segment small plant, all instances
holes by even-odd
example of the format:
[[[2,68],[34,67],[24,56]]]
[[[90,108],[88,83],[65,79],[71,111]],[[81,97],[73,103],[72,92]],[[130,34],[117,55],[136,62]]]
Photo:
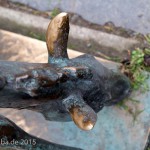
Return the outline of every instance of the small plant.
[[[135,91],[136,90],[142,89],[143,92],[148,90],[148,86],[146,82],[146,80],[147,80],[149,76],[147,72],[146,71],[148,67],[145,66],[145,62],[143,61],[145,61],[144,56],[145,58],[145,51],[141,50],[143,49],[138,48],[137,49],[131,52],[131,59],[128,65],[125,64],[122,69],[125,74],[130,78],[132,87]],[[150,49],[148,49],[146,50],[147,54],[149,52],[150,54]]]
[[[148,84],[147,86],[146,81],[148,78],[148,74],[145,72],[146,68],[145,70],[144,59],[144,55],[145,55],[143,51],[142,50],[138,48],[139,49],[137,49],[132,52],[130,65],[129,66],[129,70],[132,75],[132,85],[133,89],[137,90],[141,88],[140,87],[144,88],[144,92],[146,90],[148,90]]]
[[[150,44],[150,34],[147,34],[145,37],[146,41]]]
[[[45,39],[45,35],[33,32],[29,32],[29,36],[36,39],[43,41],[47,40]]]
[[[129,101],[133,103],[135,104],[133,105],[136,105],[140,103],[140,101],[130,98],[128,98],[124,100],[119,102],[117,105],[119,108],[122,108],[126,111],[131,115],[133,119],[133,123],[135,123],[136,120],[137,122],[137,118],[144,110],[145,109],[141,110],[138,109],[136,108],[137,107],[133,108],[130,106],[128,106],[127,101]]]
[[[134,90],[140,90],[141,92],[145,92],[149,90],[149,86],[146,81],[149,77],[149,73],[146,72],[149,71],[150,71],[150,67],[146,59],[147,57],[149,60],[150,56],[150,48],[146,48],[143,50],[139,48],[138,48],[134,50],[130,53],[130,60],[124,64],[123,65],[121,69],[123,73],[127,75],[130,79],[133,91]],[[131,106],[128,105],[128,101],[129,101],[136,104],[136,105],[141,102],[140,101],[132,99],[133,98],[129,98],[124,100],[119,103],[118,102],[118,107],[121,108],[122,108],[128,112],[128,113],[132,115],[133,119],[134,123],[135,122],[137,118],[144,110],[138,110],[135,106],[134,110]],[[149,44],[150,44],[150,37],[146,36],[146,39]]]

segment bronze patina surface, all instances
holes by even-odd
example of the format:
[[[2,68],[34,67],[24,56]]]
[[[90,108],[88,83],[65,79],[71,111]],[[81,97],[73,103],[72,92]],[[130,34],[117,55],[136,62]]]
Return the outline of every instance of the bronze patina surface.
[[[67,50],[67,46],[69,30],[69,19],[67,13],[61,13],[52,20],[49,25],[47,31],[46,40],[49,56],[48,63],[44,64],[38,63],[8,62],[0,61],[0,107],[5,108],[28,109],[42,113],[47,120],[64,121],[69,121],[72,117],[72,119],[78,127],[84,130],[89,130],[93,128],[96,122],[97,118],[96,112],[97,113],[105,106],[113,105],[122,100],[129,95],[130,91],[130,83],[127,77],[120,73],[114,72],[105,67],[92,56],[87,54],[71,59],[68,58]]]

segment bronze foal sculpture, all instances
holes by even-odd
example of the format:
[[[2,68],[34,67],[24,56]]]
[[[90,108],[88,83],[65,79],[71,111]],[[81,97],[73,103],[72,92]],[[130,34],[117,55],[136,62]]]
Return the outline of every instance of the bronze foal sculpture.
[[[69,121],[71,118],[78,127],[84,130],[89,130],[93,128],[96,122],[97,118],[96,112],[97,113],[105,106],[113,105],[122,100],[129,95],[130,91],[130,83],[127,77],[120,73],[114,72],[105,67],[92,56],[87,54],[71,59],[68,58],[67,50],[67,46],[69,30],[69,18],[67,13],[59,13],[50,23],[47,30],[46,41],[49,56],[48,59],[48,63],[44,64],[37,63],[35,64],[31,63],[13,62],[0,61],[0,107],[3,108],[28,109],[42,113],[47,120],[64,121]],[[11,128],[15,128],[14,134],[19,131],[18,135],[23,132],[11,122],[7,121],[11,126]],[[8,120],[1,116],[0,120]],[[0,134],[0,138],[4,136],[4,134]],[[10,137],[9,133],[7,133]]]

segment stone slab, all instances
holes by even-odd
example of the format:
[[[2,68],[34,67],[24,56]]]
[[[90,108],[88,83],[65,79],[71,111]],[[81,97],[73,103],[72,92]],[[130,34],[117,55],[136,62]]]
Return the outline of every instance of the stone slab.
[[[140,44],[138,43],[140,42],[132,38],[126,38],[119,36],[91,29],[83,27],[78,26],[76,25],[70,24],[70,30],[69,37],[71,37],[74,39],[78,39],[84,41],[88,41],[89,43],[93,43],[93,41],[100,45],[101,46],[108,47],[115,50],[122,52],[122,51],[130,49],[136,45]],[[0,19],[7,19],[6,23],[9,24],[9,21],[14,22],[14,24],[15,26],[20,25],[22,27],[26,27],[34,29],[38,29],[38,31],[42,31],[41,30],[46,32],[48,25],[50,21],[51,20],[47,19],[33,15],[18,11],[1,7],[0,8]],[[17,27],[20,28],[19,26]],[[0,24],[1,26],[1,22]]]
[[[149,33],[150,31],[150,15],[149,11],[150,5],[150,1],[148,0],[127,0],[123,2],[122,0],[93,0],[95,1],[87,0],[43,0],[15,0],[11,0],[11,1],[25,4],[39,10],[52,10],[55,8],[59,8],[63,10],[64,11],[76,13],[81,16],[85,19],[91,22],[99,24],[103,24],[109,21],[110,21],[114,22],[116,26],[120,26],[134,30],[137,32],[144,33]]]
[[[2,30],[0,30],[0,60],[18,61],[27,62],[32,62],[47,63],[48,59],[48,55],[47,50],[46,43],[32,38],[23,36],[21,35],[6,31]],[[117,63],[113,62],[110,63],[110,61],[104,59],[98,58],[97,59],[99,60],[104,64],[108,66],[109,68],[116,69]],[[83,53],[68,49],[69,58],[73,58],[83,54]],[[111,65],[111,63],[114,64],[116,65]]]
[[[72,146],[79,147],[85,150],[144,150],[145,145],[148,135],[150,124],[150,92],[145,93],[137,92],[133,93],[131,97],[139,101],[141,103],[129,102],[128,101],[128,105],[134,110],[143,110],[143,112],[138,115],[135,122],[133,120],[133,116],[126,111],[115,106],[110,107],[106,107],[98,113],[98,120],[93,130],[86,132],[81,130],[75,126],[73,122],[63,122],[46,121],[42,115],[36,112],[26,110],[0,109],[0,114],[4,115],[13,121],[26,131],[32,134],[47,140],[61,144]],[[0,59],[3,60],[21,61],[36,62],[47,62],[47,58],[46,43],[33,39],[19,35],[5,31],[0,30]],[[112,69],[116,69],[116,64],[102,59],[99,59],[103,64]],[[81,53],[69,50],[69,57],[75,57],[82,54]],[[148,84],[150,84],[150,80],[148,80]]]

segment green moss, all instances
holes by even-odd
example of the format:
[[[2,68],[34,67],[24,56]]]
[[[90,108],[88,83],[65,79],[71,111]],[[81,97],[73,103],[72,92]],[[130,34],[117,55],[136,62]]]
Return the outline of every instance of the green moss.
[[[51,13],[51,17],[53,18],[59,14],[60,12],[61,11],[57,8],[54,8]]]
[[[41,34],[37,32],[29,32],[28,35],[29,36],[36,39],[43,41],[46,41],[46,39],[45,35],[41,33]]]

